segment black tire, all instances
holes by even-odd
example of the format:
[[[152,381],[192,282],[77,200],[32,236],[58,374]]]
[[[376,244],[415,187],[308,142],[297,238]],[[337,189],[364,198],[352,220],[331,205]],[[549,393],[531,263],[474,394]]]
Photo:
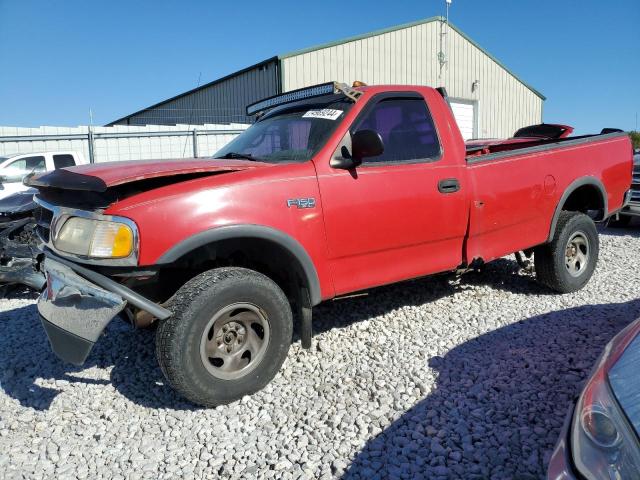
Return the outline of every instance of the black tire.
[[[281,289],[269,278],[257,272],[242,268],[218,268],[203,273],[192,279],[177,291],[168,307],[175,313],[169,319],[159,322],[156,338],[156,353],[159,364],[170,385],[182,395],[194,403],[208,407],[225,404],[262,389],[276,374],[287,356],[292,341],[293,319],[290,305]],[[210,371],[216,369],[214,364],[206,366],[202,351],[204,343],[212,341],[210,332],[215,332],[214,327],[209,325],[219,312],[226,311],[243,302],[257,307],[263,322],[266,318],[268,335],[264,337],[261,357],[248,373],[234,379],[220,379]]]
[[[632,219],[632,217],[631,216],[623,215],[619,215],[617,219],[616,219],[612,217],[609,221],[607,225],[608,227],[615,228],[623,228],[628,227]]]
[[[561,211],[552,241],[535,249],[534,260],[536,275],[538,282],[560,293],[568,293],[576,291],[584,287],[591,277],[596,267],[599,251],[599,239],[596,227],[592,219],[587,215],[577,212]],[[567,254],[569,249],[576,250],[574,240],[581,239],[586,239],[588,251],[585,261],[577,268],[578,262],[568,267]]]

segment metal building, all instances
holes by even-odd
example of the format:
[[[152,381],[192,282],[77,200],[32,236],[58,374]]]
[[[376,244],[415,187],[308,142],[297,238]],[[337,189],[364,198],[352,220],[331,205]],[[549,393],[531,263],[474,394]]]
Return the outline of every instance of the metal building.
[[[245,111],[246,105],[280,92],[279,57],[274,57],[199,87],[158,103],[112,122],[105,126],[122,125],[169,125],[180,124],[193,125],[231,123],[251,123],[251,118],[247,117]]]
[[[184,123],[191,124],[252,121],[245,114],[245,106],[266,97],[306,86],[333,80],[349,83],[357,79],[370,84],[412,84],[446,87],[451,98],[452,108],[465,138],[509,137],[520,127],[541,122],[544,96],[522,80],[457,28],[442,17],[432,18],[397,26],[274,57],[265,61],[112,122],[127,125]]]

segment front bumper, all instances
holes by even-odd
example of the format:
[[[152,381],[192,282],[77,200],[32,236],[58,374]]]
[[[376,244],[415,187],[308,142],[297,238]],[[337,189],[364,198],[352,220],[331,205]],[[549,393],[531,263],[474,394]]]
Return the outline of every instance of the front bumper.
[[[70,268],[52,259],[46,259],[44,267],[47,279],[47,284],[38,301],[38,309],[53,351],[61,359],[77,365],[84,363],[93,346],[105,328],[125,307],[126,301],[121,297],[95,285],[78,275]]]
[[[43,266],[47,279],[46,286],[38,301],[38,309],[53,352],[62,360],[78,365],[83,364],[94,345],[106,327],[124,308],[128,302],[160,319],[169,318],[171,312],[107,277],[69,261],[48,253]]]
[[[571,455],[570,438],[570,434],[574,411],[577,404],[573,403],[565,419],[559,439],[555,447],[548,466],[547,475],[547,480],[578,480],[582,478],[575,472]]]

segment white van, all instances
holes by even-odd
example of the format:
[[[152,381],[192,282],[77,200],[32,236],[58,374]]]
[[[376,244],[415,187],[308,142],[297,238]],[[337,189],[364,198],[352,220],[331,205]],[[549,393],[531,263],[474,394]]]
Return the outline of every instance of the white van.
[[[17,154],[5,156],[0,156],[0,200],[15,193],[27,190],[29,188],[22,183],[25,176],[33,172],[38,173],[87,163],[83,155],[72,151],[58,151],[56,152],[49,152],[22,154]]]

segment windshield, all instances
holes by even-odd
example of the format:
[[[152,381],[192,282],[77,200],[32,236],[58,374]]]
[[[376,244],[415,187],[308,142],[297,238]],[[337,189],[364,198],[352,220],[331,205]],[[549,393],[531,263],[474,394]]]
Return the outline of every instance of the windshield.
[[[342,95],[328,95],[325,97],[312,99],[294,103],[274,109],[215,154],[213,158],[246,158],[252,160],[270,162],[297,162],[308,161],[320,150],[351,107],[352,103]]]

